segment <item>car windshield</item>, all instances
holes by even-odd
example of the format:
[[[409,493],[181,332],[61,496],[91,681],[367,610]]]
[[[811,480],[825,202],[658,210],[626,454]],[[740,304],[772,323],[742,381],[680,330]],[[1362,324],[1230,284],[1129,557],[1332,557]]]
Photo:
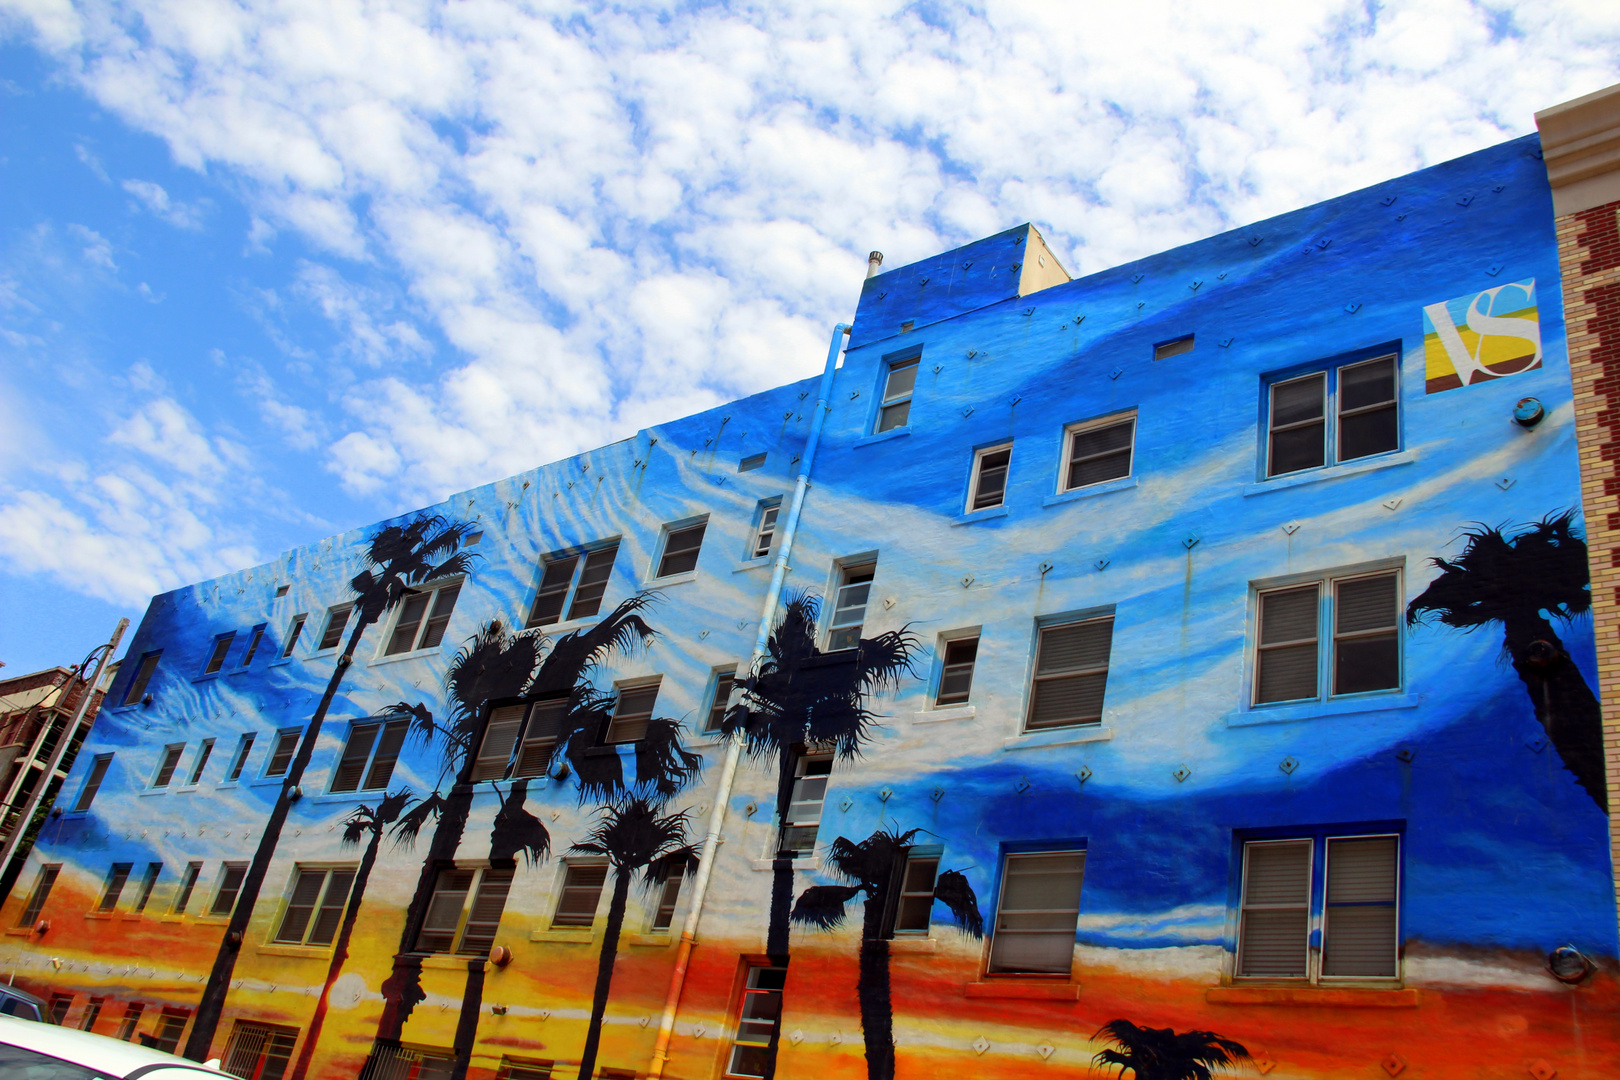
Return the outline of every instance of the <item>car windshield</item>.
[[[0,1044],[0,1075],[9,1080],[116,1080],[110,1075],[88,1067],[14,1046]]]

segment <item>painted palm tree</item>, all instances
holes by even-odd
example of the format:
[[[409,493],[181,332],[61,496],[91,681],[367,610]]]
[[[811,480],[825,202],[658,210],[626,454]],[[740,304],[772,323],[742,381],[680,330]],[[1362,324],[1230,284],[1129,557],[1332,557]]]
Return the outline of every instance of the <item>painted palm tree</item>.
[[[494,819],[490,837],[490,862],[492,866],[510,865],[519,854],[529,868],[539,865],[550,852],[551,838],[541,821],[525,808],[528,783],[526,778],[513,781],[510,788],[502,797],[501,806]],[[455,1038],[456,1056],[450,1080],[465,1080],[473,1047],[476,1042],[486,971],[485,957],[468,959],[468,974]]]
[[[372,534],[362,555],[368,566],[349,582],[355,596],[350,632],[324,693],[313,714],[289,766],[244,879],[196,1013],[184,1054],[198,1061],[207,1058],[219,1022],[241,943],[283,828],[327,714],[365,630],[399,604],[421,584],[470,571],[477,556],[460,549],[473,524],[436,515],[423,515],[405,524],[383,526]]]
[[[392,712],[411,717],[413,737],[438,751],[440,766],[438,787],[449,785],[448,795],[436,791],[401,818],[394,831],[398,840],[412,845],[430,821],[435,825],[405,919],[391,974],[382,987],[385,1003],[376,1036],[379,1042],[397,1041],[410,1014],[421,1000],[421,956],[414,951],[415,939],[433,892],[439,866],[454,858],[462,840],[473,799],[472,772],[492,701],[568,693],[574,706],[564,721],[565,730],[583,729],[588,723],[602,723],[602,702],[589,690],[588,675],[613,653],[626,654],[655,635],[640,613],[657,598],[647,593],[627,598],[596,624],[550,641],[538,632],[512,634],[497,621],[488,625],[458,653],[444,679],[449,712],[441,722],[423,705],[396,704]],[[521,810],[528,782],[519,780],[503,806]],[[520,849],[511,847],[508,859]]]
[[[777,821],[787,820],[797,759],[807,747],[828,747],[838,761],[858,758],[878,717],[867,708],[868,695],[897,686],[903,674],[911,674],[918,641],[904,629],[861,640],[854,649],[824,654],[816,645],[818,600],[807,593],[791,595],[767,643],[767,653],[740,684],[741,700],[726,713],[721,729],[729,736],[742,738],[750,757],[777,767]],[[787,963],[789,912],[792,901],[792,851],[778,851],[773,863],[772,892],[766,950],[774,963]]]
[[[572,846],[571,853],[605,856],[612,872],[613,886],[600,956],[589,1025],[578,1074],[581,1078],[594,1076],[602,1023],[610,989],[629,888],[639,874],[645,887],[661,886],[675,867],[688,865],[696,856],[696,847],[685,840],[689,817],[685,811],[663,814],[661,801],[643,792],[625,795],[601,808],[598,820],[585,841]]]
[[[832,841],[827,862],[834,875],[849,884],[811,886],[800,895],[790,915],[794,923],[830,931],[844,923],[847,903],[864,894],[862,936],[857,987],[869,1080],[892,1080],[896,1068],[889,966],[888,920],[892,919],[907,852],[918,829],[900,833],[883,830],[856,844],[841,836]],[[983,921],[974,892],[962,872],[950,869],[939,874],[934,883],[933,898],[946,905],[959,929],[976,938],[983,937]]]
[[[397,820],[414,798],[407,788],[384,796],[375,807],[360,805],[345,819],[342,845],[347,848],[358,847],[364,838],[366,845],[354,877],[323,988],[307,1030],[302,1049],[291,1074],[291,1080],[304,1080],[328,1011],[331,989],[340,974],[348,955],[348,947],[370,876],[375,865],[382,836],[386,829]]]
[[[1174,1030],[1139,1027],[1127,1020],[1117,1019],[1104,1024],[1092,1041],[1107,1041],[1119,1049],[1104,1049],[1092,1057],[1094,1064],[1118,1069],[1121,1080],[1128,1071],[1135,1080],[1212,1080],[1214,1070],[1233,1068],[1253,1058],[1242,1044],[1207,1031],[1190,1031],[1177,1034]]]
[[[624,756],[604,751],[600,740],[611,720],[617,697],[583,682],[572,689],[569,708],[562,726],[561,752],[576,777],[581,801],[609,801],[631,790],[647,788],[666,800],[684,788],[698,775],[704,761],[701,755],[686,749],[681,740],[682,725],[677,720],[655,717],[649,720],[644,733],[632,746],[634,776],[626,775]]]
[[[1552,619],[1568,623],[1589,611],[1591,598],[1586,543],[1575,531],[1573,510],[1547,517],[1509,537],[1500,529],[1481,527],[1463,531],[1467,542],[1456,560],[1430,559],[1442,572],[1406,609],[1409,625],[1432,619],[1465,632],[1500,623],[1504,634],[1504,651],[1529,694],[1536,716],[1569,772],[1606,813],[1607,805],[1600,705],[1552,627]]]

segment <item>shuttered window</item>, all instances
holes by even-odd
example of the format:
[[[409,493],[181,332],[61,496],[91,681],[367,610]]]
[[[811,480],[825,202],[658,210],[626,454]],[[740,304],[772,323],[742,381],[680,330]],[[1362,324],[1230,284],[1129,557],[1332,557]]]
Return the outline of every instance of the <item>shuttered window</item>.
[[[425,589],[409,594],[402,603],[384,655],[393,655],[438,647],[442,640],[461,588],[461,582],[455,581],[435,588]]]
[[[451,868],[440,871],[416,943],[416,950],[422,952],[452,952],[462,912],[476,876],[476,870]]]
[[[278,732],[276,743],[266,768],[266,777],[276,777],[285,775],[295,754],[301,733],[301,729],[289,729]]]
[[[1003,506],[1010,463],[1011,445],[980,451],[975,455],[974,472],[968,508],[969,512]]]
[[[1245,977],[1304,978],[1308,975],[1308,940],[1310,909],[1312,840],[1276,842],[1252,842],[1245,845],[1242,919],[1239,934],[1238,974]]]
[[[528,705],[514,705],[492,709],[486,728],[484,739],[475,761],[471,779],[475,782],[504,778],[528,710]]]
[[[545,774],[562,735],[563,724],[568,714],[569,702],[566,698],[536,702],[531,706],[527,725],[522,736],[513,773],[518,778],[537,777]]]
[[[215,896],[210,913],[217,916],[228,916],[233,913],[247,870],[247,863],[224,863],[222,867],[222,875],[219,888]]]
[[[494,942],[504,910],[504,906],[516,871],[511,868],[488,868],[481,871],[473,899],[456,952],[462,955],[476,956],[489,954]]]
[[[335,940],[356,872],[348,868],[299,868],[275,941],[322,946],[329,945]]]
[[[659,689],[659,683],[620,687],[619,696],[604,741],[609,744],[629,743],[641,740],[645,735],[653,714]]]
[[[660,578],[695,571],[706,527],[706,521],[679,528],[666,526],[665,541],[656,576]]]
[[[553,927],[589,927],[593,924],[608,871],[606,862],[569,861],[566,865],[563,887],[552,922]]]
[[[529,628],[547,625],[560,621],[567,596],[580,560],[578,556],[565,556],[545,562],[540,583],[527,623]]]
[[[335,793],[363,790],[381,790],[386,788],[391,778],[408,731],[408,720],[358,722],[353,726],[334,775],[331,791]]]
[[[1256,703],[1266,703],[1312,698],[1318,696],[1319,612],[1319,585],[1311,585],[1263,593],[1260,597],[1260,636],[1257,654]]]
[[[1327,879],[1323,942],[1323,977],[1394,978],[1398,970],[1397,884],[1398,876],[1398,837],[1392,836],[1329,839],[1327,845]]]
[[[979,640],[977,636],[952,639],[944,643],[941,676],[935,702],[937,706],[967,703],[969,699]]]
[[[1067,431],[1063,480],[1060,491],[1068,491],[1131,476],[1134,447],[1135,413],[1125,418],[1114,417],[1075,426]]]
[[[322,651],[335,648],[342,643],[344,631],[355,608],[351,602],[332,606],[328,610],[327,619],[316,651]]]
[[[585,557],[568,615],[570,620],[593,617],[598,613],[610,578],[618,546],[617,542],[591,552]]]
[[[476,869],[452,868],[441,870],[417,939],[416,950],[420,952],[455,953],[463,955],[483,955],[488,953],[496,936],[514,875],[511,866]]]
[[[1399,358],[1390,355],[1318,371],[1272,384],[1269,389],[1269,431],[1266,476],[1273,477],[1399,450]]]
[[[1026,731],[1101,723],[1114,620],[1110,617],[1045,627],[1040,632]]]
[[[1006,855],[1003,865],[1003,880],[992,941],[989,971],[1002,973],[1070,974],[1085,862],[1084,851],[1047,853]]]

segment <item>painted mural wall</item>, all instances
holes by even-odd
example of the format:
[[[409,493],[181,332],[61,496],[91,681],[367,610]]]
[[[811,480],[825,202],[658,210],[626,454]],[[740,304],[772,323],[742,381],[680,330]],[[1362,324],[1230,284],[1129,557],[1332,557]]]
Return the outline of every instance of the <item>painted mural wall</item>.
[[[1274,1077],[1603,1077],[1620,1061],[1616,928],[1596,705],[1572,411],[1550,194],[1533,137],[1112,270],[1019,296],[1033,233],[1025,226],[867,281],[841,365],[787,577],[790,620],[720,726],[747,740],[663,1075],[891,1076],[1197,1075],[1145,1066],[1145,1054],[1243,1066]],[[717,677],[750,657],[771,570],[768,510],[790,493],[814,416],[818,381],[807,379],[473,491],[398,521],[333,538],[266,565],[155,597],[67,786],[68,811],[48,825],[1,914],[0,965],[41,996],[67,995],[65,1022],[130,1029],[289,1075],[354,1077],[382,1038],[392,1061],[490,1075],[573,1077],[586,1062],[645,1076],[690,895],[668,887],[709,820],[727,743],[710,726]],[[492,708],[564,695],[560,744],[543,771],[484,780]],[[795,739],[832,753],[812,851],[781,859],[778,811],[808,821]],[[359,596],[378,621],[324,642],[328,608]],[[738,1022],[780,987],[781,1024]],[[257,904],[230,912],[259,868]],[[493,773],[522,773],[518,742]],[[559,621],[524,632],[537,605]]]

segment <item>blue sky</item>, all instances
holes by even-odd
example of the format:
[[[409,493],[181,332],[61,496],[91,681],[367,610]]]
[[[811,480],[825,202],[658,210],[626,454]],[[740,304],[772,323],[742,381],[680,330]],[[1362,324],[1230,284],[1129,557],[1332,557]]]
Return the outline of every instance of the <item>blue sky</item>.
[[[1506,8],[1460,2],[1261,4],[1203,12],[1151,2],[1090,12],[1069,4],[573,5],[142,2],[0,1],[0,654],[9,674],[75,660],[154,592],[266,560],[287,549],[818,369],[828,326],[852,313],[868,249],[883,249],[892,267],[1032,219],[1073,272],[1086,273],[1533,131],[1533,111],[1620,80],[1620,11],[1611,3],[1545,4],[1534,23]]]

